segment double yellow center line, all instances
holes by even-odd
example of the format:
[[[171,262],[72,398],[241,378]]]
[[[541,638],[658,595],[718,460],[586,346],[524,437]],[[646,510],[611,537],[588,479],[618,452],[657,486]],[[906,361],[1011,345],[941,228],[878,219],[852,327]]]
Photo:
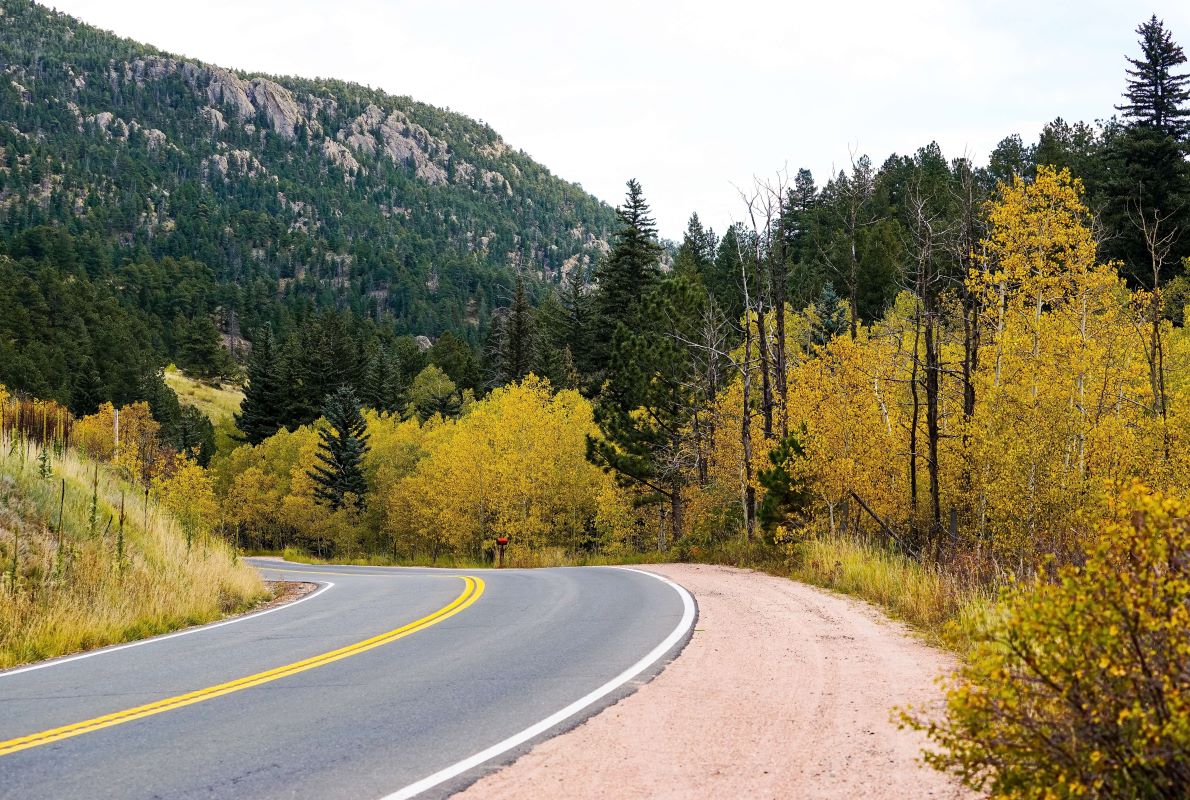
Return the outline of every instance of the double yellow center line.
[[[458,576],[465,582],[464,590],[451,603],[420,619],[365,640],[302,660],[235,680],[87,720],[0,742],[0,756],[43,745],[194,704],[267,683],[362,653],[425,629],[462,611],[471,605],[483,594],[485,586],[483,579],[467,576]]]

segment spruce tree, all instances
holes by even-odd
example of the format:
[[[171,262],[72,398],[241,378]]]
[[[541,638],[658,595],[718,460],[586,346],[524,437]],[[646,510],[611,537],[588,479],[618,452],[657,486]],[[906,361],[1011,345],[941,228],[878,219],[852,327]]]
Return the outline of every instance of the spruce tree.
[[[1183,260],[1190,255],[1190,165],[1187,161],[1185,140],[1190,130],[1190,109],[1186,87],[1189,75],[1175,73],[1174,68],[1187,61],[1180,46],[1176,45],[1162,23],[1154,17],[1140,26],[1142,58],[1131,58],[1125,104],[1119,107],[1129,119],[1128,127],[1108,131],[1104,188],[1108,199],[1100,216],[1109,235],[1103,237],[1103,256],[1123,262],[1127,277],[1135,284],[1148,289],[1158,289],[1183,272]],[[1157,238],[1172,236],[1172,245],[1158,264],[1152,245],[1145,236],[1145,228],[1157,231]]]
[[[596,319],[595,342],[598,366],[606,367],[611,355],[610,346],[620,325],[632,330],[639,327],[641,301],[659,280],[662,248],[657,241],[655,224],[639,183],[634,179],[628,181],[625,204],[615,209],[621,223],[612,251],[597,269],[598,290],[595,296]]]
[[[406,402],[404,385],[400,365],[395,357],[385,345],[373,343],[367,354],[361,389],[361,399],[364,405],[381,412],[392,413],[401,410]]]
[[[290,404],[290,394],[297,388],[286,380],[283,375],[276,343],[271,328],[267,326],[253,347],[248,373],[248,381],[240,412],[235,416],[236,425],[248,443],[257,444],[274,434],[288,422],[288,411]]]
[[[757,479],[765,491],[765,497],[759,509],[758,519],[765,530],[770,533],[779,525],[805,510],[813,498],[800,463],[807,459],[801,440],[805,435],[804,426],[801,434],[791,434],[779,442],[776,448],[769,452],[770,468],[758,470]]]
[[[689,456],[692,450],[690,422],[696,407],[710,399],[699,395],[695,375],[699,369],[680,340],[697,338],[697,328],[708,301],[704,289],[687,278],[677,277],[661,283],[643,302],[643,311],[657,323],[634,331],[621,324],[615,337],[606,382],[595,409],[601,436],[588,437],[588,459],[614,474],[621,485],[640,487],[648,500],[668,504],[671,540],[676,540],[683,531],[682,489],[690,479]],[[665,530],[658,530],[658,547],[665,550]]]
[[[515,287],[512,304],[503,323],[503,334],[500,341],[499,377],[501,383],[515,383],[527,376],[531,370],[534,358],[534,325],[533,312],[526,294],[523,279],[518,275]]]
[[[350,387],[344,386],[327,397],[322,410],[326,423],[319,431],[320,443],[316,454],[317,464],[306,473],[315,482],[314,493],[317,501],[337,511],[346,504],[350,495],[357,510],[362,510],[365,506],[367,487],[362,468],[363,459],[368,450],[368,435],[357,397]]]
[[[594,314],[592,306],[592,298],[586,293],[577,275],[572,274],[561,297],[562,312],[561,331],[559,335],[559,342],[569,353],[575,369],[584,384],[595,371]]]
[[[696,213],[691,215],[682,243],[675,254],[673,270],[675,275],[701,280],[711,268],[715,254],[715,236],[713,231],[705,229]]]
[[[1127,58],[1133,68],[1127,70],[1126,102],[1116,107],[1132,125],[1148,126],[1175,139],[1184,140],[1190,132],[1190,109],[1185,106],[1190,97],[1190,74],[1176,70],[1187,61],[1182,47],[1175,43],[1163,22],[1154,15],[1135,30],[1140,36],[1141,58]]]

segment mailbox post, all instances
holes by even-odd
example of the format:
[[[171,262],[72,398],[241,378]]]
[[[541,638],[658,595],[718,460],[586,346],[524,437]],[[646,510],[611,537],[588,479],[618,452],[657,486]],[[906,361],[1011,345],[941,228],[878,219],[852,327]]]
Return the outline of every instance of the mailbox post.
[[[496,539],[499,557],[498,568],[504,568],[504,560],[505,548],[509,541],[508,537],[502,536]]]

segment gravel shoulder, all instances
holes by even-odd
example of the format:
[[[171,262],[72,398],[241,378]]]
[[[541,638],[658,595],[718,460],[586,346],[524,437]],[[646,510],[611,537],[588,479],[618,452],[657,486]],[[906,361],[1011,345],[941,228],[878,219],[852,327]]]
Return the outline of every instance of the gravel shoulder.
[[[761,798],[965,798],[974,796],[917,761],[924,740],[915,732],[897,729],[893,707],[936,708],[941,696],[935,678],[955,665],[951,656],[926,644],[867,604],[773,576],[720,566],[674,564],[645,567],[687,587],[699,603],[699,618],[693,638],[675,662],[638,691],[569,732],[539,744],[514,763],[483,778],[455,797],[478,799],[554,797],[581,798],[675,798],[738,797]]]

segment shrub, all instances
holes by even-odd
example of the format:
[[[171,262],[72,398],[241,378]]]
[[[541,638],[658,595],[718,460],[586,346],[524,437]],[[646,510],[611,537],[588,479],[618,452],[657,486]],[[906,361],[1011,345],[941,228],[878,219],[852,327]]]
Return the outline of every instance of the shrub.
[[[933,724],[908,716],[907,723],[926,730],[941,750],[926,755],[927,761],[996,798],[1184,798],[1190,795],[1190,500],[1159,495],[1137,484],[1118,496],[1097,543],[1082,567],[1063,568],[1053,580],[1014,589],[1005,595],[1003,607],[949,687],[945,720]]]

